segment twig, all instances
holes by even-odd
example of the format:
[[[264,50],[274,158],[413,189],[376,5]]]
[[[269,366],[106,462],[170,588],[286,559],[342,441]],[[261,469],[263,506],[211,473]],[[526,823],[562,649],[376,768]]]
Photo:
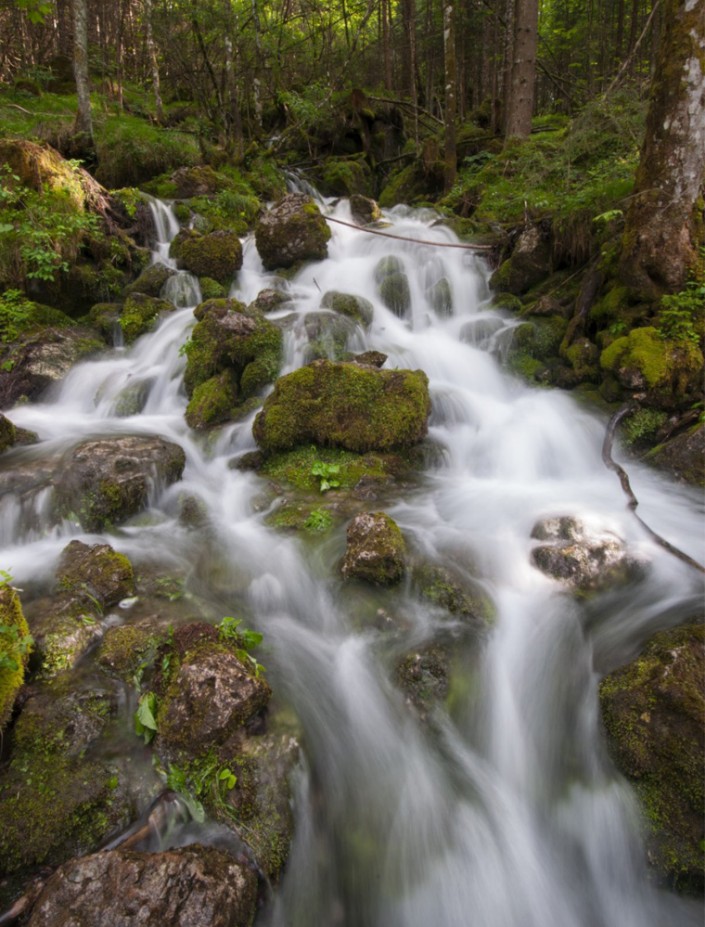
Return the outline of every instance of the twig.
[[[617,74],[603,95],[603,101],[621,80],[624,74],[630,65],[644,38],[650,26],[654,16],[660,4],[661,0],[656,0],[649,16],[639,37],[632,48]]]
[[[329,217],[325,217],[327,221],[342,225],[366,233],[388,238],[412,243],[439,247],[454,248],[478,251],[489,251],[493,249],[494,245],[489,245],[462,243],[441,242],[409,238],[364,227]]]

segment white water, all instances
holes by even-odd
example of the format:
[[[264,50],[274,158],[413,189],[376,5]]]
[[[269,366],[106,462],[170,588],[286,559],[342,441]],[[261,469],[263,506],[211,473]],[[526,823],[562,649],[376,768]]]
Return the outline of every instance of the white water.
[[[483,265],[468,252],[387,241],[333,225],[328,260],[304,268],[288,285],[297,315],[319,310],[321,294],[331,289],[359,294],[374,303],[375,320],[367,336],[359,331],[352,349],[376,348],[390,355],[386,367],[422,368],[430,378],[433,404],[430,437],[441,450],[415,489],[397,494],[386,507],[420,556],[453,566],[480,581],[497,611],[494,626],[482,643],[418,600],[409,586],[379,596],[344,587],[336,567],[344,545],[344,527],[318,543],[280,535],[265,526],[259,478],[227,468],[232,456],[254,448],[250,421],[223,428],[216,436],[196,436],[185,424],[180,350],[194,321],[191,307],[178,309],[135,345],[77,367],[47,402],[10,409],[9,418],[40,435],[40,447],[11,452],[12,462],[63,448],[91,435],[155,432],[182,445],[188,458],[183,481],[154,500],[150,513],[105,537],[139,566],[160,558],[185,571],[191,588],[209,592],[223,615],[247,610],[248,622],[264,632],[268,650],[261,656],[275,691],[292,704],[304,727],[304,758],[296,782],[296,839],[286,876],[261,920],[274,927],[637,927],[678,927],[696,923],[699,911],[648,882],[635,801],[605,755],[600,732],[597,686],[602,674],[631,657],[649,634],[691,616],[703,589],[695,572],[654,544],[630,513],[615,475],[605,470],[599,454],[605,423],[560,392],[532,390],[502,372],[497,357],[513,323],[490,308]],[[581,606],[531,565],[531,530],[538,517],[569,514],[619,535],[651,566],[640,583]],[[394,683],[394,662],[441,631],[454,631],[459,642],[451,711],[439,709],[430,726],[421,724]],[[10,496],[4,500],[0,563],[22,588],[50,575],[63,546],[81,531],[73,524],[52,529],[43,519],[46,497],[38,500],[34,528],[22,531],[19,503]],[[643,520],[691,555],[702,560],[702,503],[698,495],[632,463],[628,464]],[[394,252],[410,275],[412,320],[398,320],[379,301],[372,273],[379,258]],[[247,303],[278,278],[264,274],[252,238],[232,293]],[[432,214],[398,209],[391,216],[397,235],[453,241],[450,231],[432,225]],[[199,499],[207,512],[207,525],[197,533],[179,524],[179,499],[186,493]],[[425,292],[442,275],[450,280],[453,316],[437,318]],[[286,371],[300,365],[305,345],[300,324],[287,329]],[[191,277],[169,284],[179,306],[199,298]],[[121,415],[120,397],[138,387],[145,401],[139,415]],[[177,226],[161,207],[159,258]],[[340,203],[334,216],[349,220],[347,203]]]

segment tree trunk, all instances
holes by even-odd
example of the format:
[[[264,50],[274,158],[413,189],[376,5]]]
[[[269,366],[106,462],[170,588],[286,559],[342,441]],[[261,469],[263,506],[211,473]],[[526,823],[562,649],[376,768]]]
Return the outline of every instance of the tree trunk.
[[[527,137],[530,133],[534,102],[534,93],[538,28],[538,0],[516,0],[514,30],[513,54],[509,92],[507,104],[506,137]]]
[[[457,166],[456,139],[457,85],[457,75],[455,41],[455,15],[454,0],[443,0],[443,35],[445,79],[445,125],[444,154],[445,170],[444,175],[445,189],[449,190],[455,182]]]
[[[663,19],[663,29],[652,85],[645,137],[633,195],[627,217],[620,268],[621,278],[638,298],[652,300],[669,291],[674,293],[684,286],[696,262],[698,245],[703,243],[703,216],[697,205],[705,180],[705,8],[701,0],[666,0]]]
[[[88,67],[88,29],[87,0],[73,0],[74,28],[73,60],[78,102],[78,108],[74,128],[75,134],[81,136],[86,147],[94,148]]]
[[[159,123],[163,122],[164,117],[163,106],[161,95],[160,78],[156,48],[154,40],[152,21],[152,0],[143,0],[143,7],[145,27],[145,38],[152,78],[153,91],[154,95],[156,116]]]

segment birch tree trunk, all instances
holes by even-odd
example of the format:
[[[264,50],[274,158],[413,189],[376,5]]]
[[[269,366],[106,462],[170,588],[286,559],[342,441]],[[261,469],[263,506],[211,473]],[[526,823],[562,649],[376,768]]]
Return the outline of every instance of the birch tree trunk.
[[[538,0],[516,0],[514,19],[514,35],[511,74],[507,104],[506,137],[527,137],[531,130],[531,119],[533,114],[538,30]]]
[[[698,247],[704,244],[702,197],[705,180],[705,3],[701,0],[666,0],[663,18],[663,29],[652,85],[645,137],[624,233],[620,277],[639,299],[654,300],[664,293],[681,290],[696,265]]]

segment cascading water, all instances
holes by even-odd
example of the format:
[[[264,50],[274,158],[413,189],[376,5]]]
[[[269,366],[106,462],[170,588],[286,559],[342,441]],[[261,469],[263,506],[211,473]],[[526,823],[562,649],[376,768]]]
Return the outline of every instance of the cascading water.
[[[440,611],[420,604],[409,587],[370,597],[344,586],[336,568],[345,543],[341,529],[315,545],[273,532],[257,509],[258,477],[227,467],[233,456],[254,448],[250,418],[203,440],[185,426],[180,346],[186,341],[199,295],[194,279],[180,272],[166,291],[178,309],[134,345],[77,367],[46,403],[18,406],[8,414],[17,425],[39,433],[40,446],[13,452],[15,458],[55,451],[88,436],[121,433],[156,433],[183,446],[188,460],[182,482],[154,499],[149,521],[134,520],[109,539],[139,566],[157,553],[183,567],[191,585],[223,608],[238,594],[268,643],[267,670],[274,689],[294,707],[304,730],[304,758],[296,781],[296,839],[283,882],[260,919],[273,927],[460,927],[677,927],[697,922],[695,906],[649,885],[634,800],[602,751],[596,689],[600,676],[632,656],[645,637],[692,614],[702,590],[697,574],[654,543],[628,510],[618,480],[601,463],[604,423],[562,392],[532,390],[504,373],[497,359],[514,323],[491,308],[483,266],[470,252],[388,241],[335,225],[327,260],[303,268],[287,285],[292,300],[278,315],[297,317],[286,328],[285,373],[305,361],[306,340],[299,322],[319,307],[321,294],[332,289],[365,297],[375,306],[370,332],[356,331],[350,349],[384,351],[388,367],[421,368],[429,375],[433,404],[430,437],[438,452],[415,487],[393,495],[385,506],[418,553],[434,563],[451,562],[480,583],[495,607],[494,625],[479,641]],[[600,597],[599,606],[581,605],[531,565],[532,529],[538,518],[568,514],[621,536],[650,566],[638,584]],[[457,639],[451,708],[425,727],[408,707],[393,678],[398,657],[446,632]],[[643,519],[696,559],[702,556],[699,496],[636,464],[629,464]],[[78,529],[69,522],[51,530],[25,529],[9,498],[6,510],[15,534],[3,533],[0,561],[20,587],[50,575],[61,550]],[[373,269],[389,253],[401,260],[409,282],[411,315],[401,320],[381,303]],[[387,215],[397,235],[447,242],[456,241],[428,212],[397,209]],[[251,237],[232,293],[248,303],[265,287],[283,281],[264,273]],[[178,521],[178,494],[198,498],[207,525],[198,539]],[[168,241],[178,227],[164,204],[154,204],[160,240],[154,257],[167,263]],[[350,221],[348,204],[324,207],[338,218]]]

